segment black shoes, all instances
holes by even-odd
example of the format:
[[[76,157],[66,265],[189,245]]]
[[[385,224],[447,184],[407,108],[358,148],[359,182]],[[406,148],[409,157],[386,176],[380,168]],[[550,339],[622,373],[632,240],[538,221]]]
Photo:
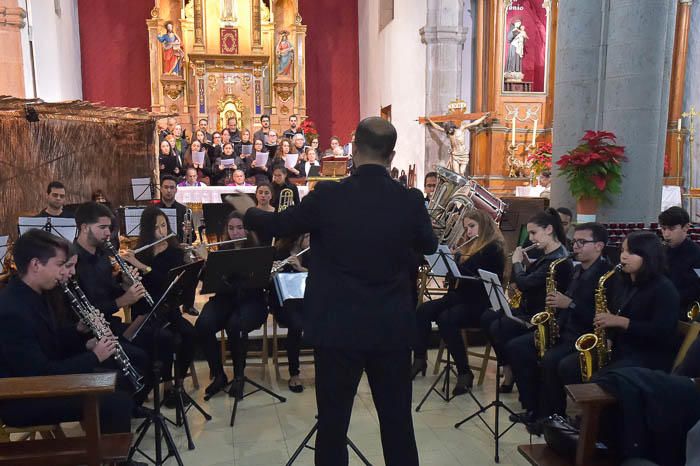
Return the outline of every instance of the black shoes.
[[[163,396],[162,405],[170,409],[175,409],[177,405],[177,396],[175,388],[170,388],[165,391]],[[183,407],[186,408],[191,403],[187,397],[183,397]]]
[[[192,316],[199,316],[200,312],[201,311],[197,310],[194,306],[191,306],[191,307],[184,309],[184,313],[185,313]]]
[[[228,383],[228,380],[225,374],[220,374],[215,377],[211,384],[205,388],[205,398],[207,400],[217,393],[225,388]]]
[[[513,391],[514,383],[514,382],[509,383],[511,384],[502,383],[499,387],[498,391],[500,392],[498,393],[510,393]]]
[[[301,393],[304,391],[304,387],[301,383],[298,378],[298,376],[291,376],[288,385],[289,390],[293,392],[294,393]]]
[[[231,397],[240,400],[243,398],[244,378],[240,377],[235,377],[232,382],[228,392],[230,398]]]
[[[461,395],[467,393],[471,390],[473,386],[474,374],[470,371],[466,373],[458,375],[456,384],[452,392],[453,396]]]
[[[536,413],[533,411],[526,411],[518,413],[512,414],[509,417],[510,421],[513,422],[526,424],[535,422],[537,419]]]
[[[427,367],[427,360],[422,358],[415,358],[412,365],[410,374],[411,380],[414,380],[418,374],[418,373],[422,373],[422,377],[426,375]]]

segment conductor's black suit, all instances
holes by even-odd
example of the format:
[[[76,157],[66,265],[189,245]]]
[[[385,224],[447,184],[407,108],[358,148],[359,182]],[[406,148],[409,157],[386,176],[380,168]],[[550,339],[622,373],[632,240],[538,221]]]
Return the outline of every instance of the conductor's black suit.
[[[438,244],[420,191],[407,189],[391,179],[385,167],[371,164],[359,167],[353,175],[338,182],[321,182],[297,205],[277,214],[250,209],[244,218],[247,229],[264,229],[279,237],[310,232],[311,256],[304,300],[305,338],[315,347],[316,370],[316,387],[319,427],[316,443],[316,465],[347,465],[346,434],[358,383],[364,370],[367,374],[380,422],[385,461],[388,466],[409,466],[418,464],[411,414],[410,349],[415,329],[415,312],[410,279],[414,250],[428,255],[436,250]]]

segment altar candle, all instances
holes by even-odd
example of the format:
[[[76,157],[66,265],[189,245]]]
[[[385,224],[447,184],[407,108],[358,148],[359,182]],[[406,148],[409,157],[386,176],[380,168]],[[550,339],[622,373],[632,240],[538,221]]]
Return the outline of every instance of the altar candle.
[[[534,147],[536,143],[536,136],[538,121],[536,118],[534,121],[533,129],[532,144]]]
[[[512,121],[511,141],[511,145],[514,146],[515,146],[515,142],[516,134],[515,136],[516,128],[516,118],[517,117],[513,116]]]
[[[679,118],[678,120],[678,124],[677,131],[680,132],[681,132],[682,128],[682,118]]]

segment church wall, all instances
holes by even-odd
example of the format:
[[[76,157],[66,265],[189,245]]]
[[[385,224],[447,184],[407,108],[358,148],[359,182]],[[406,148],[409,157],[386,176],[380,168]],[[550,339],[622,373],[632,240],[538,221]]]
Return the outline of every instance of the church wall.
[[[21,16],[21,12],[18,9],[18,4],[17,0],[0,0],[0,7],[5,7],[13,10],[11,14],[5,14],[5,24],[0,25],[0,41],[3,45],[3,53],[0,53],[0,95],[8,95],[22,97],[25,95],[23,67],[23,58],[21,40],[23,35],[26,35],[26,23]]]
[[[688,42],[688,50],[686,70],[686,76],[683,111],[688,111],[691,106],[695,107],[696,112],[700,112],[700,3],[694,2],[691,6],[691,15]],[[695,117],[695,124],[696,132],[695,139],[693,143],[693,183],[696,187],[700,186],[700,137],[697,133],[700,128],[700,117]],[[689,173],[688,154],[688,149],[686,145],[686,164],[683,173]],[[694,213],[700,212],[700,201],[694,200]],[[689,121],[686,117],[683,121],[683,128],[689,128]],[[700,219],[697,217],[691,217],[691,220],[696,222]],[[688,140],[686,135],[686,144]],[[689,183],[688,179],[685,183]]]
[[[30,0],[29,5],[29,24],[31,28],[34,51],[34,61],[37,91],[37,97],[47,101],[58,101],[78,99],[82,98],[82,88],[78,7],[78,0],[59,0],[60,14],[55,11],[54,2],[48,2],[44,0]],[[31,62],[27,59],[23,66],[31,68]],[[31,85],[26,87],[31,90]],[[28,43],[23,44],[27,47]]]
[[[409,165],[416,164],[418,185],[422,186],[424,171],[424,142],[425,134],[416,119],[424,113],[426,47],[421,42],[418,30],[425,25],[427,5],[425,1],[407,0],[394,0],[394,18],[382,31],[378,31],[379,17],[378,2],[371,0],[358,0],[360,67],[360,117],[379,116],[381,108],[391,105],[392,122],[397,129],[398,135],[396,154],[393,165],[408,172]]]

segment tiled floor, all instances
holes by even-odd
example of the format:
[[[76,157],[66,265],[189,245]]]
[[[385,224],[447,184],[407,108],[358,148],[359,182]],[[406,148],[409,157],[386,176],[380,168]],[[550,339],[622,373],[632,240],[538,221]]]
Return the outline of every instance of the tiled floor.
[[[265,466],[284,465],[314,424],[315,396],[313,385],[313,366],[302,365],[302,375],[307,389],[301,394],[290,393],[286,386],[286,380],[276,381],[271,368],[263,380],[263,369],[249,369],[247,376],[272,388],[288,399],[286,403],[281,403],[261,392],[246,398],[239,406],[235,428],[228,426],[233,401],[224,392],[205,403],[202,398],[203,389],[194,392],[188,380],[187,387],[192,396],[214,417],[208,423],[193,409],[188,415],[196,448],[189,452],[183,428],[171,428],[185,465],[203,466],[224,465],[249,466]],[[419,413],[413,415],[421,465],[465,465],[476,466],[493,464],[494,444],[490,434],[479,420],[471,421],[456,430],[453,425],[476,409],[476,405],[466,394],[446,403],[433,393]],[[384,465],[379,434],[379,427],[368,384],[362,379],[354,406],[349,435],[374,466]],[[515,447],[530,440],[523,426],[516,426],[502,438],[500,452],[502,465],[527,465],[517,452]],[[474,389],[475,396],[484,403],[491,401],[493,397],[495,369],[491,367],[483,386]],[[414,408],[418,403],[436,376],[429,375],[424,378],[419,376],[414,385]],[[305,450],[294,464],[298,466],[313,465],[313,451]],[[203,387],[207,384],[208,369],[205,363],[198,363],[197,367]],[[517,394],[503,396],[504,401],[513,408],[518,408]],[[152,431],[144,443],[152,453],[153,447]],[[350,465],[361,464],[351,451]],[[493,422],[493,410],[486,419]],[[506,423],[508,416],[501,416],[502,423]],[[166,464],[177,464],[173,459]]]

